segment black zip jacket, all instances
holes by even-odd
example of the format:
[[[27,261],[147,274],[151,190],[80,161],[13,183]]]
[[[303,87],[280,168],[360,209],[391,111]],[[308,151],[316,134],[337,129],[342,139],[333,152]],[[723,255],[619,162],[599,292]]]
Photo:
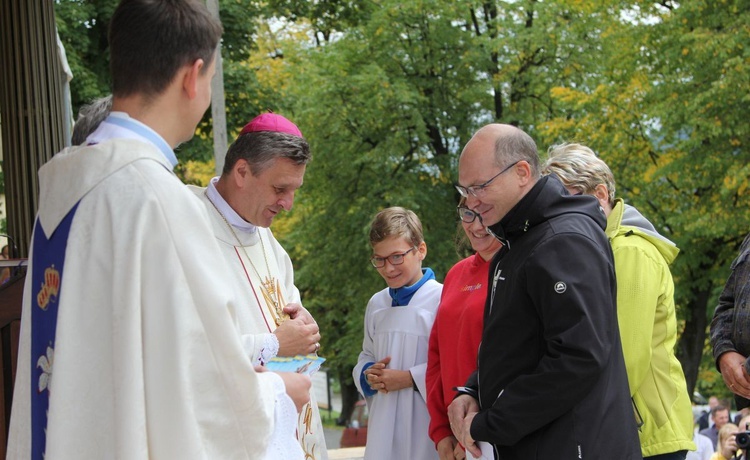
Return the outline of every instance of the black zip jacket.
[[[606,217],[595,199],[589,196],[570,196],[555,175],[541,179],[498,224],[489,229],[506,244],[491,262],[488,300],[485,309],[483,335],[478,357],[478,371],[470,377],[467,386],[477,390],[481,409],[472,422],[471,435],[476,440],[489,442],[495,446],[496,457],[502,460],[641,459],[636,419],[630,398],[616,316],[616,284],[612,252],[605,233]]]

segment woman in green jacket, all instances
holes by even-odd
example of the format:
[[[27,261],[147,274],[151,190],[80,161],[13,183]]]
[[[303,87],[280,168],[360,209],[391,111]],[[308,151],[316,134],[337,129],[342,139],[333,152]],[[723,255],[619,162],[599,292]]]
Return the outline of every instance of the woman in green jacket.
[[[634,208],[615,198],[615,182],[609,167],[588,147],[578,144],[565,144],[550,149],[544,172],[557,175],[571,194],[589,194],[597,198],[607,218],[606,232],[613,250],[617,283],[617,311],[628,381],[638,423],[643,458],[657,457],[661,460],[684,459],[688,450],[696,450],[693,440],[692,408],[683,371],[674,353],[677,331],[673,281],[669,266],[679,251],[672,242],[658,233],[651,223]]]

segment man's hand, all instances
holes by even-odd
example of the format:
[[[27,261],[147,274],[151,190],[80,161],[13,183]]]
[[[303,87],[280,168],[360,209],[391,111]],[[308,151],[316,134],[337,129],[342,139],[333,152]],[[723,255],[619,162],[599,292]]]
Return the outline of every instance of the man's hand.
[[[301,319],[306,324],[316,324],[316,322],[312,316],[301,304],[295,303],[289,303],[284,307],[283,311],[290,316],[290,319]]]
[[[732,392],[743,397],[750,399],[750,377],[744,369],[744,365],[746,358],[742,355],[736,352],[730,351],[721,355],[719,359],[719,367],[724,381]]]
[[[407,370],[400,370],[388,369],[387,366],[390,362],[391,358],[387,357],[374,364],[365,371],[366,379],[371,388],[382,393],[386,393],[408,388],[412,388],[413,382],[411,373]]]
[[[477,412],[471,412],[463,419],[463,424],[461,430],[463,434],[457,438],[471,454],[476,458],[480,458],[482,454],[481,450],[472,437],[470,431],[472,422]]]
[[[311,380],[309,376],[292,372],[278,372],[277,374],[282,377],[285,385],[287,395],[291,398],[295,405],[298,413],[300,413],[305,404],[310,401]]]
[[[279,347],[278,356],[289,356],[304,355],[314,353],[318,351],[320,338],[319,329],[316,323],[307,324],[303,318],[296,318],[285,321],[273,332],[276,336],[279,342]]]
[[[454,436],[447,436],[437,443],[437,449],[440,460],[465,460],[465,454],[457,440]]]
[[[448,406],[448,415],[451,428],[456,439],[476,457],[481,457],[481,451],[475,444],[473,439],[470,434],[471,422],[476,414],[479,410],[479,406],[477,400],[471,396],[464,394],[454,399],[452,403]],[[468,433],[468,440],[464,438]]]

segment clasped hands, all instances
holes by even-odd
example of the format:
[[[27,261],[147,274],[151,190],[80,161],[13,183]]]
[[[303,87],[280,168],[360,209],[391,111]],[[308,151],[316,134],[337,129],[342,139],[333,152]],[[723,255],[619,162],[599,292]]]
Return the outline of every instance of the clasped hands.
[[[448,416],[452,432],[456,438],[473,456],[477,458],[481,457],[481,450],[472,437],[470,431],[472,422],[479,410],[479,406],[477,400],[471,396],[463,394],[453,400],[453,401],[448,407]]]
[[[389,356],[374,364],[364,371],[365,377],[372,390],[376,390],[380,393],[386,394],[390,392],[413,387],[413,379],[410,371],[404,370],[388,369],[387,366],[391,361],[391,357]]]

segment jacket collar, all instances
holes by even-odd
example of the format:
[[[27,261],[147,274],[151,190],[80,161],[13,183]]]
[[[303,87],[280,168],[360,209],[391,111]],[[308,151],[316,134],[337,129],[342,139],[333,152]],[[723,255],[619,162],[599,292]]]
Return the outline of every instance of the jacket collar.
[[[603,231],[606,227],[606,218],[603,211],[594,197],[587,195],[570,195],[564,187],[561,181],[554,174],[540,178],[527,194],[496,224],[489,226],[488,230],[505,245],[508,245],[532,228],[551,219],[560,215],[574,213],[583,215],[593,219]]]

